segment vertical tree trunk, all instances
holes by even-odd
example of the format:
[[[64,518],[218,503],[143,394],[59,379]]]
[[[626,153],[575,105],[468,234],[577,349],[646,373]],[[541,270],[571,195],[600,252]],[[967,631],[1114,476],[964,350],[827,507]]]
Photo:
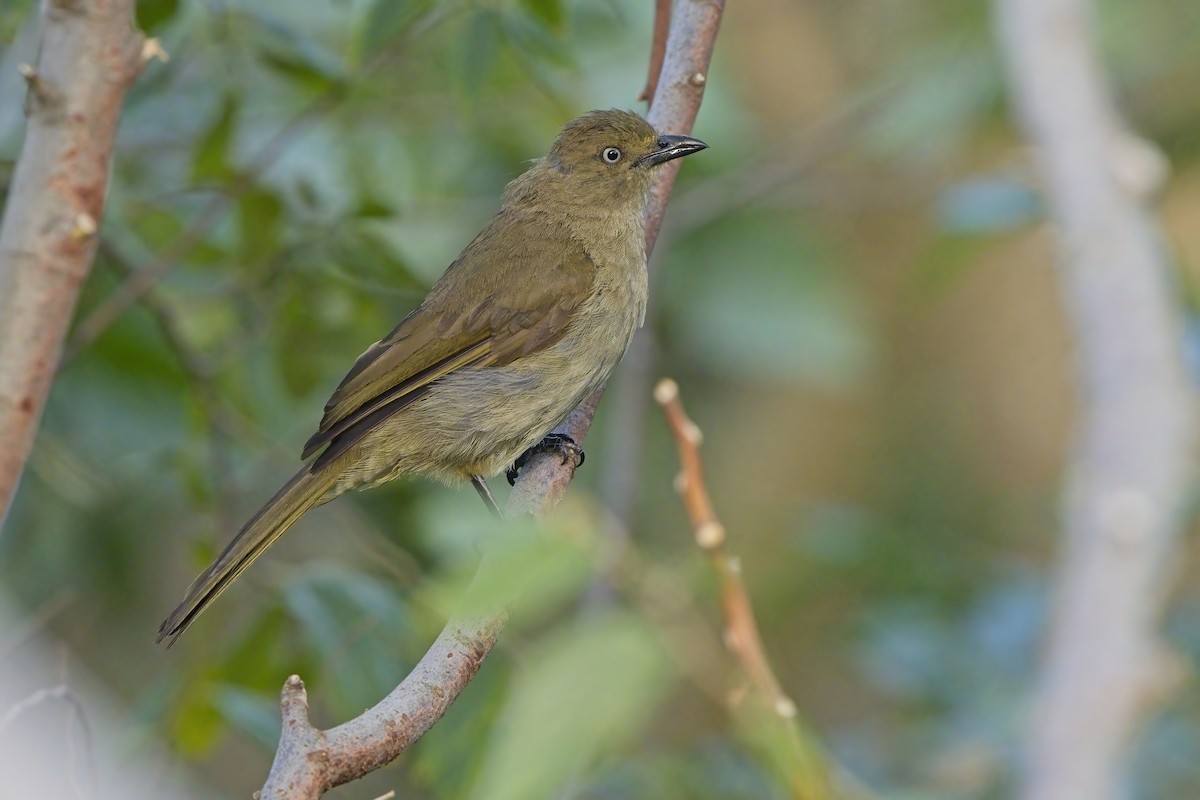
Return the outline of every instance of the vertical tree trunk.
[[[81,285],[91,270],[107,187],[111,153],[122,100],[141,68],[144,39],[134,26],[134,0],[43,0],[43,36],[37,65],[21,67],[28,86],[27,105],[28,124],[0,226],[0,522],[6,515],[31,447]]]
[[[1060,237],[1061,285],[1078,348],[1080,429],[1070,470],[1065,507],[1066,534],[1057,589],[1057,604],[1033,710],[1022,796],[1028,800],[1106,800],[1119,796],[1123,758],[1152,691],[1161,685],[1165,661],[1157,630],[1168,566],[1179,546],[1185,488],[1191,476],[1195,423],[1183,362],[1180,312],[1172,287],[1161,235],[1147,205],[1163,177],[1164,165],[1156,150],[1128,133],[1113,106],[1097,55],[1087,0],[997,0],[996,9],[1002,43],[1009,63],[1012,99],[1034,147]]]

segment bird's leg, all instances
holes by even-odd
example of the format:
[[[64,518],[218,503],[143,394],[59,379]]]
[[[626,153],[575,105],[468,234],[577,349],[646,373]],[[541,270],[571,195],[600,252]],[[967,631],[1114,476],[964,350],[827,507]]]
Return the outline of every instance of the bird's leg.
[[[581,467],[585,460],[585,454],[582,448],[568,435],[555,433],[550,433],[540,442],[527,450],[516,459],[514,463],[506,472],[506,477],[510,485],[514,485],[520,470],[531,457],[539,453],[546,452],[559,454],[563,464],[567,463],[568,458],[573,459],[575,468]]]
[[[482,476],[476,475],[471,475],[471,482],[479,494],[484,503],[496,518],[502,519],[503,516],[494,498],[486,481]]]

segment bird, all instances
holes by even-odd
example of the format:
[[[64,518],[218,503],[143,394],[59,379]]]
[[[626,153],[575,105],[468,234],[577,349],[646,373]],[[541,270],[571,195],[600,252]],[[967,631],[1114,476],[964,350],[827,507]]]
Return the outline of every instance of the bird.
[[[568,437],[549,435],[581,402],[606,383],[644,319],[648,295],[644,219],[654,178],[665,163],[707,149],[705,142],[688,136],[660,133],[637,113],[613,109],[592,111],[565,123],[547,153],[506,186],[497,212],[433,285],[424,300],[389,333],[361,354],[326,403],[318,428],[302,449],[303,466],[241,529],[210,566],[199,575],[158,630],[156,641],[172,644],[217,597],[306,512],[351,490],[375,486],[404,475],[419,475],[451,484],[472,483],[494,514],[499,512],[485,479],[506,471],[511,481],[527,453],[547,448],[582,461],[582,453]]]

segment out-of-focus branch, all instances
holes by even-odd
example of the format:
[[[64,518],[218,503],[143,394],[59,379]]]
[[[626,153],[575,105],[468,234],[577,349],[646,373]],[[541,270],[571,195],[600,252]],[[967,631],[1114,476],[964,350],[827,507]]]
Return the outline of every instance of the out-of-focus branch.
[[[673,0],[655,0],[655,13],[647,81],[645,87],[638,99],[644,101],[651,101],[655,96],[665,56],[667,38],[670,26],[671,9]]]
[[[654,398],[662,408],[677,446],[682,469],[675,483],[691,522],[696,543],[709,558],[718,577],[724,621],[724,640],[749,684],[750,699],[766,710],[773,728],[771,738],[776,743],[771,749],[793,797],[803,800],[824,800],[847,796],[831,781],[830,768],[818,745],[800,729],[795,704],[783,691],[767,657],[738,559],[730,555],[726,547],[726,531],[716,515],[705,481],[699,448],[702,440],[701,429],[685,414],[676,382],[665,378],[655,387]]]
[[[147,58],[162,53],[155,40],[146,40],[134,25],[134,0],[49,0],[43,4],[43,36],[37,65],[21,67],[28,86],[26,135],[10,188],[0,232],[0,521],[5,517],[30,450],[81,286],[92,266],[107,188],[112,148],[123,98]]]
[[[427,731],[444,713],[475,674],[494,645],[508,615],[502,607],[486,613],[475,612],[452,619],[410,675],[378,704],[353,720],[326,731],[316,729],[307,719],[307,696],[299,676],[289,677],[282,694],[283,731],[277,755],[259,798],[315,799],[332,787],[354,780],[390,762]],[[703,96],[703,90],[723,8],[721,0],[680,0],[672,17],[661,78],[647,119],[660,130],[683,134],[690,133]],[[507,515],[542,514],[560,502],[576,466],[548,453],[528,459],[508,499]],[[652,251],[679,165],[677,161],[665,165],[654,188],[647,220],[646,253]],[[560,429],[582,444],[594,418],[602,389],[578,407]],[[481,584],[489,565],[486,554],[474,584]]]
[[[96,794],[98,775],[93,748],[93,734],[83,702],[67,684],[63,683],[53,687],[37,690],[12,706],[0,719],[0,735],[7,733],[9,728],[15,724],[21,716],[37,707],[49,702],[56,701],[66,704],[71,712],[71,719],[79,725],[89,786],[86,791],[78,783],[74,763],[70,764],[68,778],[77,799]],[[65,749],[69,754],[74,752],[73,745],[69,742]]]
[[[1066,537],[1057,587],[1057,604],[1033,711],[1022,797],[1028,800],[1106,800],[1121,795],[1123,757],[1150,700],[1160,694],[1173,671],[1156,629],[1171,564],[1178,546],[1195,439],[1193,404],[1182,356],[1182,318],[1171,288],[1162,237],[1146,205],[1166,174],[1163,159],[1152,146],[1132,136],[1120,119],[1107,89],[1094,39],[1087,0],[996,0],[997,19],[1010,74],[1012,100],[1034,147],[1060,237],[1061,284],[1078,348],[1080,435],[1072,460],[1066,502]]]

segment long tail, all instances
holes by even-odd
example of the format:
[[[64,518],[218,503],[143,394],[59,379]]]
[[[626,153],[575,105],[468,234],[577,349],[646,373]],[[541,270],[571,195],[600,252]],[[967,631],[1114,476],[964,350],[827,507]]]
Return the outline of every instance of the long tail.
[[[329,465],[313,473],[308,465],[290,479],[238,533],[219,556],[189,587],[183,600],[161,625],[156,638],[157,643],[169,637],[169,647],[211,603],[256,559],[294,524],[302,515],[314,506],[338,479],[340,471]]]

